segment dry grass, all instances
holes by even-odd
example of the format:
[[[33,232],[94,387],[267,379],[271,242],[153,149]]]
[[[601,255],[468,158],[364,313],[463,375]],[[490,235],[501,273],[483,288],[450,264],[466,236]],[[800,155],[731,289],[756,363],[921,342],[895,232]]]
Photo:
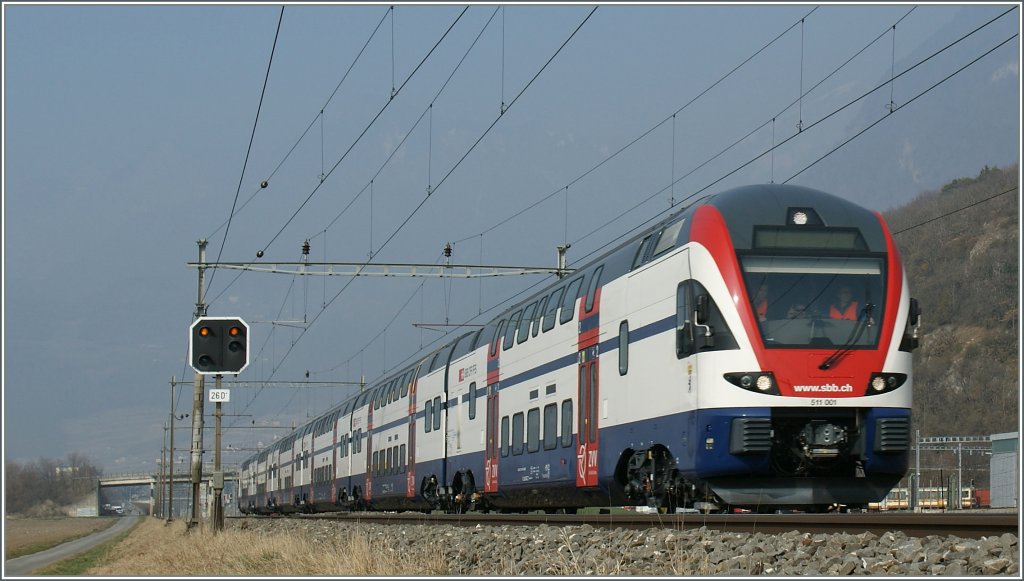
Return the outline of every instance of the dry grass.
[[[51,518],[18,518],[6,517],[4,526],[5,559],[33,553],[79,538],[110,527],[118,520],[113,517],[91,517],[73,518],[69,517]]]
[[[399,551],[386,539],[372,539],[362,534],[343,539],[323,539],[296,532],[286,534],[266,535],[249,530],[228,530],[216,535],[208,531],[186,531],[183,520],[167,525],[160,519],[147,519],[129,537],[114,548],[106,564],[87,570],[87,575],[118,576],[306,576],[312,575],[377,576],[445,575],[450,572],[439,548],[428,554]]]

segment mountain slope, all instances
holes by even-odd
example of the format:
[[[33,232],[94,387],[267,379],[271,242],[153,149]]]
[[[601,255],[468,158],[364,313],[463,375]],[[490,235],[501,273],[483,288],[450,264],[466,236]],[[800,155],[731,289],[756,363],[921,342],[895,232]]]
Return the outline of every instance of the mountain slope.
[[[959,178],[936,191],[924,193],[905,205],[884,213],[904,261],[912,295],[919,300],[922,311],[922,346],[915,352],[914,379],[914,427],[924,436],[953,435],[986,435],[1017,430],[1019,413],[1019,190],[1019,166],[1002,169],[985,167],[976,178]]]

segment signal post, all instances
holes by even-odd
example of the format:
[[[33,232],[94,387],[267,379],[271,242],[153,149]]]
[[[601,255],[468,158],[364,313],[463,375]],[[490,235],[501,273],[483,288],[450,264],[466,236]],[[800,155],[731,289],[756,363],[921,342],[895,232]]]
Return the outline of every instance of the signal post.
[[[212,513],[213,528],[215,532],[223,529],[223,473],[221,467],[221,403],[230,400],[230,390],[221,389],[222,373],[239,373],[249,364],[249,348],[248,344],[249,326],[244,320],[236,317],[200,317],[191,326],[189,356],[191,365],[196,371],[196,388],[194,392],[194,413],[201,419],[194,423],[192,479],[193,489],[193,506],[191,527],[199,523],[199,490],[202,474],[201,449],[203,402],[203,379],[205,375],[215,375],[215,388],[210,390],[209,397],[215,404],[215,450],[213,482],[214,498]]]

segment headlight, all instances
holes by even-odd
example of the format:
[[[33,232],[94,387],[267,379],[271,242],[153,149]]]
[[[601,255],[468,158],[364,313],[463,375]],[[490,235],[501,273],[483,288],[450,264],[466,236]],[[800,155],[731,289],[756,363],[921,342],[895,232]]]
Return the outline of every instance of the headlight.
[[[899,373],[873,373],[869,381],[869,386],[868,395],[880,394],[894,390],[902,386],[906,382],[908,375]]]
[[[741,388],[765,394],[778,395],[779,393],[773,374],[770,372],[739,372],[735,373],[728,373],[723,376],[728,382]]]

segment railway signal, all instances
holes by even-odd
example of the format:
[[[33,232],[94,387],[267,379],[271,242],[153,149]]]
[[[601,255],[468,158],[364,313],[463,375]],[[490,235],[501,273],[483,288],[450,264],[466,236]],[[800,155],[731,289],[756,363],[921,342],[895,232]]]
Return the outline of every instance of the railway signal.
[[[249,364],[248,336],[249,332],[248,324],[240,318],[224,317],[203,317],[196,320],[191,327],[189,349],[189,358],[191,366],[197,373],[208,374],[239,373]]]

